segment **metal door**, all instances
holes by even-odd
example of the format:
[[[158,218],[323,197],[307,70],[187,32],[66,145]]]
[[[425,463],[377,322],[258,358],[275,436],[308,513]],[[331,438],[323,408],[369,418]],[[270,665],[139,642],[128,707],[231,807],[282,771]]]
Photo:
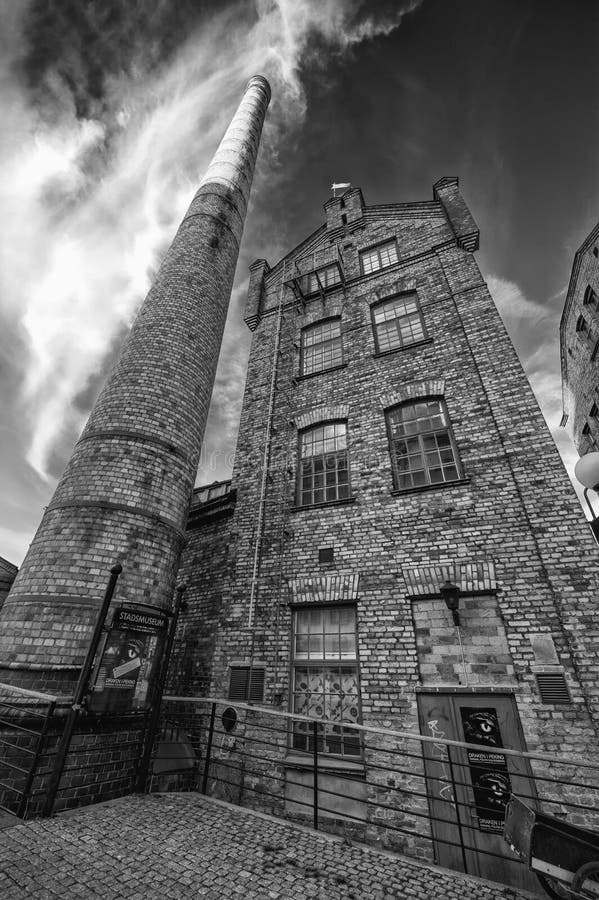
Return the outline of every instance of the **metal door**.
[[[541,893],[536,879],[510,850],[502,835],[506,802],[511,792],[534,804],[534,787],[528,761],[500,753],[503,748],[525,750],[514,698],[510,695],[457,693],[453,694],[421,693],[418,697],[421,734],[440,739],[438,743],[424,743],[425,771],[437,861],[441,865],[521,888]],[[480,745],[480,750],[449,747],[442,743],[442,738]]]

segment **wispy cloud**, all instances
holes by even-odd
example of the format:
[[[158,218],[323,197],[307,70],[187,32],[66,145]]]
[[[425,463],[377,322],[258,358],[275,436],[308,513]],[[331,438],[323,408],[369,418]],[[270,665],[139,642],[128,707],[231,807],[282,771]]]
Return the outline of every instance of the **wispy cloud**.
[[[273,85],[273,102],[264,141],[266,160],[275,168],[279,137],[300,124],[306,108],[299,69],[308,60],[318,65],[317,48],[325,43],[334,53],[395,28],[421,0],[412,0],[375,14],[368,4],[338,0],[264,0],[218,6],[211,15],[197,13],[202,4],[119,2],[104,5],[69,2],[52,6],[33,0],[24,6],[3,2],[5,53],[0,74],[4,89],[3,136],[0,146],[0,202],[4,210],[0,271],[0,319],[18,324],[26,349],[20,372],[23,409],[29,432],[27,460],[44,477],[58,474],[67,448],[82,426],[115,344],[129,325],[155,269],[234,110],[246,77],[258,71],[267,75]],[[241,377],[238,365],[230,377]],[[219,391],[227,392],[221,377]]]

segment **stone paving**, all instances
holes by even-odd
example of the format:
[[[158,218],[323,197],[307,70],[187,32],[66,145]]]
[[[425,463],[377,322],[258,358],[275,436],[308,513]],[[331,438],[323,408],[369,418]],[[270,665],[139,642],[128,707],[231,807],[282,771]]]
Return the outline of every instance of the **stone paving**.
[[[131,796],[58,816],[54,819],[27,822],[0,831],[0,894],[1,900],[102,898],[106,900],[152,900],[156,898],[274,900],[381,900],[385,898],[437,898],[447,900],[519,900],[532,895],[356,845],[276,819],[195,794],[156,794]]]

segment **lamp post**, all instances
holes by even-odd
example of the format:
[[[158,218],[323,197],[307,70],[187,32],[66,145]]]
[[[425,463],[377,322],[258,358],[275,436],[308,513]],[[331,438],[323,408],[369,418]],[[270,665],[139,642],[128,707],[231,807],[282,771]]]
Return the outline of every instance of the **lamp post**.
[[[599,452],[594,451],[586,454],[579,459],[575,466],[574,471],[575,477],[584,488],[584,496],[592,516],[590,523],[595,539],[599,544],[599,519],[596,515],[589,498],[588,491],[592,490],[599,495]]]

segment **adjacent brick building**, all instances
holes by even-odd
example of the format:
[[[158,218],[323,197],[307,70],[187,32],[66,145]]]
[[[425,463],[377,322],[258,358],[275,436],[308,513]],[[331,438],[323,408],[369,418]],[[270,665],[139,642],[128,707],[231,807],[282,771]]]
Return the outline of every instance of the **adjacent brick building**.
[[[10,590],[18,571],[18,567],[2,557],[0,557],[0,608],[1,608],[5,598]]]
[[[359,188],[325,203],[326,221],[273,267],[259,259],[251,267],[245,322],[254,331],[232,483],[213,486],[214,496],[197,493],[182,564],[190,602],[171,671],[179,692],[243,699],[328,720],[318,739],[331,781],[358,805],[368,799],[376,808],[377,780],[351,722],[473,741],[476,727],[495,729],[504,746],[575,755],[595,753],[599,721],[598,564],[594,543],[541,413],[474,258],[480,234],[454,178],[444,178],[434,185],[432,201],[367,206]],[[299,722],[276,763],[281,773],[309,773],[310,736]],[[459,589],[458,625],[442,598],[441,587],[449,581]]]
[[[599,223],[587,237],[575,255],[560,328],[560,341],[564,413],[562,424],[566,426],[580,455],[599,450]]]

